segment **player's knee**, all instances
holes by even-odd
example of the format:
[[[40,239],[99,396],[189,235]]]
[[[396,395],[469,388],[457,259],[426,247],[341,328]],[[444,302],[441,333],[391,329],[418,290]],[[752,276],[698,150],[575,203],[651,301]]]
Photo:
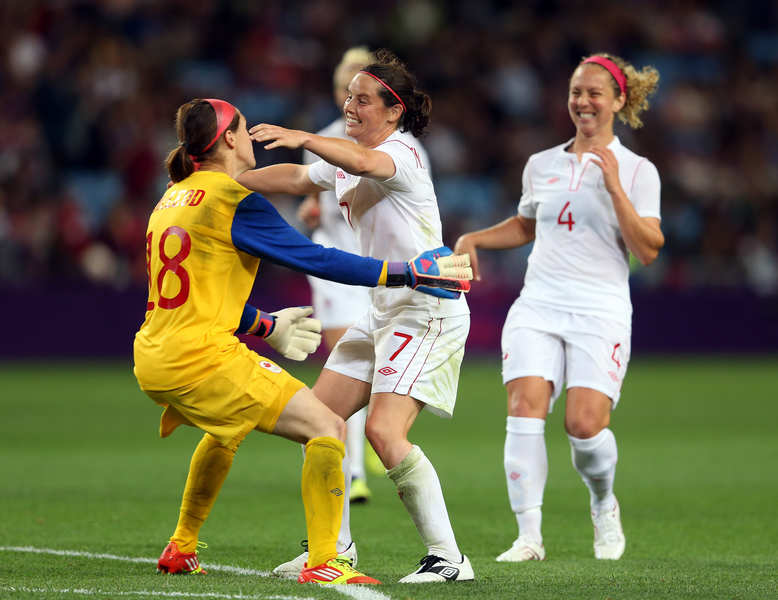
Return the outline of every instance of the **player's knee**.
[[[320,437],[333,437],[341,441],[345,441],[346,435],[346,425],[344,420],[339,416],[327,408],[324,413],[311,422],[312,428],[309,433],[309,439]]]
[[[331,422],[329,423],[330,431],[327,435],[334,437],[341,441],[345,441],[346,437],[347,427],[345,421],[341,417],[334,413],[332,413]]]
[[[548,412],[549,400],[544,397],[523,393],[509,394],[508,401],[508,416],[530,418],[545,418]]]
[[[600,433],[609,423],[609,419],[603,420],[604,419],[591,416],[586,416],[573,419],[565,419],[565,428],[567,433],[571,436],[578,439],[589,439],[594,437]]]
[[[368,419],[365,426],[365,436],[379,457],[384,462],[384,458],[395,440],[396,436],[376,422]]]

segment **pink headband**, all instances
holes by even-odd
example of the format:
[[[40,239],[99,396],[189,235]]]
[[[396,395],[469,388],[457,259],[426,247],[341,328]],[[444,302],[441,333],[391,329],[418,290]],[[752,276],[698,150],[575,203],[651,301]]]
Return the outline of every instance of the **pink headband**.
[[[203,101],[210,103],[215,110],[217,122],[217,131],[215,136],[207,146],[201,151],[201,155],[205,153],[227,129],[231,123],[235,115],[236,110],[234,106],[224,101],[216,99],[206,99]]]
[[[597,64],[607,69],[617,82],[621,93],[626,94],[627,84],[627,79],[619,67],[612,61],[604,57],[598,56],[593,56],[586,59],[580,63],[581,65],[589,63]]]
[[[366,71],[359,71],[359,73],[366,74],[372,77],[393,94],[398,101],[402,106],[407,114],[407,108],[402,100],[398,94],[382,80],[378,77]]]
[[[205,154],[226,130],[229,126],[234,118],[236,111],[235,107],[224,101],[216,99],[204,99],[204,101],[210,103],[216,113],[217,127],[216,135],[210,142],[197,156]],[[195,171],[199,170],[200,163],[196,160],[196,156],[190,154],[190,158],[195,162]]]

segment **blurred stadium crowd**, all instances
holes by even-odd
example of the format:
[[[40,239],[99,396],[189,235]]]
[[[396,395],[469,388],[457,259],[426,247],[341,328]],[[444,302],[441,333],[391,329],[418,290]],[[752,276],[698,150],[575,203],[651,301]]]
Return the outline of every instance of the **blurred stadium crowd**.
[[[702,286],[749,286],[764,296],[778,293],[778,5],[771,0],[639,0],[585,2],[581,0],[358,0],[4,0],[0,5],[0,286],[11,287],[89,282],[120,287],[146,287],[144,234],[149,213],[166,187],[163,159],[176,143],[172,123],[177,106],[195,97],[220,97],[237,105],[252,124],[264,121],[315,132],[338,116],[331,95],[331,74],[344,50],[353,45],[391,48],[409,64],[433,99],[433,116],[425,146],[429,152],[448,245],[462,232],[494,223],[514,213],[521,191],[521,173],[530,154],[568,140],[575,133],[566,110],[567,79],[582,56],[604,50],[629,58],[637,68],[650,63],[661,73],[660,89],[639,131],[616,128],[624,144],[656,163],[663,182],[662,207],[666,247],[652,268],[635,273],[635,286],[681,289]],[[527,251],[488,255],[484,270],[509,270],[520,282]],[[299,154],[256,149],[259,164],[300,160]],[[283,214],[293,220],[295,199],[276,198]]]

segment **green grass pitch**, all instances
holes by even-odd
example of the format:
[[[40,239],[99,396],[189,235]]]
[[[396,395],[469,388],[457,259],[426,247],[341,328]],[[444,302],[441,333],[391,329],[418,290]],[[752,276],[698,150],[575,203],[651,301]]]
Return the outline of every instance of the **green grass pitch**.
[[[205,577],[157,576],[154,564],[174,527],[191,453],[201,434],[183,427],[165,441],[156,437],[160,410],[137,388],[130,364],[0,364],[0,598],[296,598],[381,600],[471,598],[517,599],[778,598],[778,369],[775,357],[722,359],[633,359],[613,422],[620,454],[616,483],[627,539],[626,553],[619,562],[594,560],[587,490],[571,466],[568,442],[563,430],[561,404],[549,418],[547,432],[550,472],[544,507],[545,563],[497,564],[493,558],[510,546],[518,531],[509,507],[502,465],[506,405],[498,361],[465,360],[455,418],[448,422],[423,413],[411,434],[437,468],[460,547],[472,559],[476,582],[408,587],[396,584],[426,552],[389,479],[371,476],[372,502],[352,508],[352,529],[359,548],[361,569],[386,583],[373,591],[353,585],[348,591],[304,585],[251,574],[215,570]],[[200,536],[210,547],[201,553],[202,562],[266,571],[296,555],[305,533],[300,491],[301,451],[296,444],[254,433],[242,444],[222,493]],[[321,365],[284,363],[295,375],[312,385]],[[72,551],[70,555],[35,553],[30,549]],[[140,560],[101,559],[100,554]]]

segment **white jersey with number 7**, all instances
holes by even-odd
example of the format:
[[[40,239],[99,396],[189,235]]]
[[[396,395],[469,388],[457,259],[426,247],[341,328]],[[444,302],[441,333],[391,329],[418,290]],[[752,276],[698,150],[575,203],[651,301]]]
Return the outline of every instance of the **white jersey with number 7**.
[[[623,241],[611,198],[605,187],[601,168],[591,161],[598,158],[592,153],[583,153],[581,162],[574,153],[566,152],[572,141],[530,156],[523,174],[523,191],[517,212],[523,217],[536,220],[536,239],[530,256],[521,298],[559,310],[614,319],[631,329],[632,310],[628,283],[629,271],[629,254]],[[640,217],[660,218],[660,181],[657,169],[651,162],[627,149],[616,138],[607,147],[613,151],[618,162],[621,185]]]

